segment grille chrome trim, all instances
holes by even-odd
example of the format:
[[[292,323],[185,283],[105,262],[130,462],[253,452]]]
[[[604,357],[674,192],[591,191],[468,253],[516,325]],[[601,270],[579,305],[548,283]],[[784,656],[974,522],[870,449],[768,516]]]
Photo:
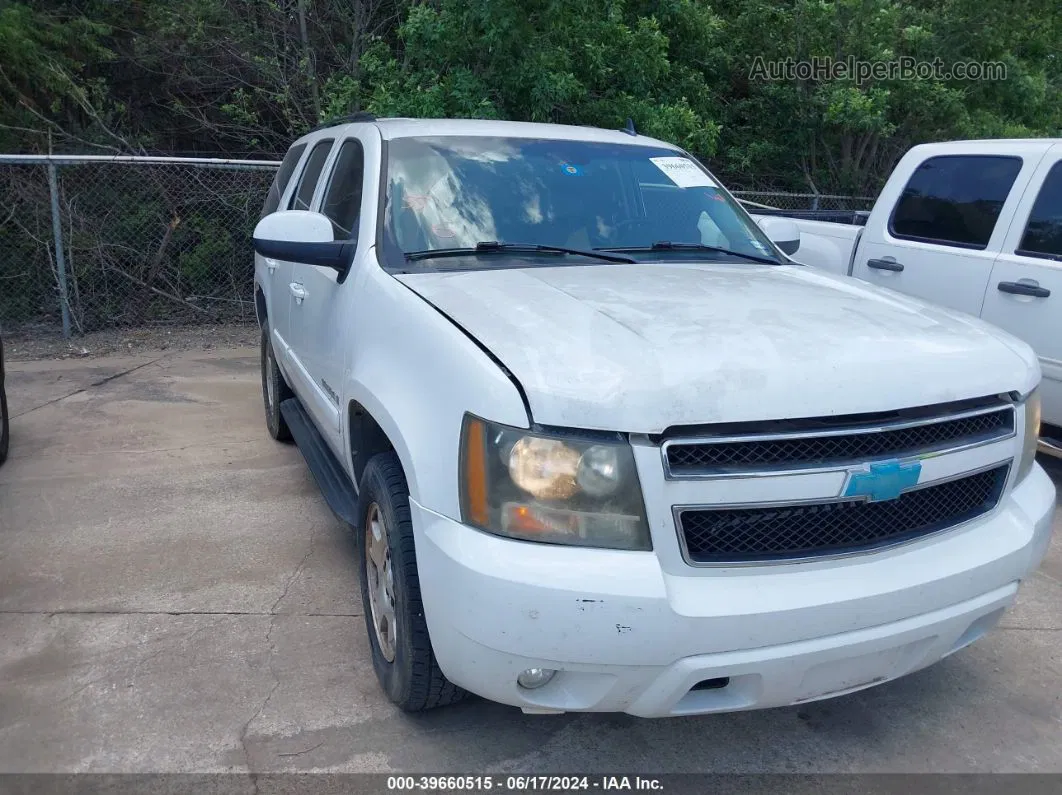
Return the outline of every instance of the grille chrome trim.
[[[678,437],[664,441],[660,447],[665,480],[680,481],[762,477],[844,471],[857,464],[867,464],[899,458],[908,459],[921,459],[964,451],[1014,438],[1017,433],[1017,414],[1014,404],[1002,404],[931,417],[865,426],[854,425],[819,430],[815,429],[758,434],[754,433],[707,436]],[[719,469],[706,468],[698,471],[676,473],[672,471],[669,455],[670,447],[681,445],[706,446],[717,444],[749,443],[868,435],[928,426],[990,414],[1005,412],[1010,414],[1010,429],[960,444],[944,443],[914,450],[900,451],[874,456],[860,456],[832,459],[827,462],[779,467],[765,464]]]
[[[691,559],[682,523],[681,514],[686,511],[740,510],[762,508],[777,508],[858,502],[870,502],[868,497],[815,497],[795,500],[775,501],[677,505],[672,507],[672,516],[682,558],[687,566],[706,569],[763,567],[825,562],[875,554],[937,537],[960,529],[974,522],[985,519],[998,511],[1008,488],[1013,470],[1013,457],[1009,456],[990,464],[923,483],[903,491],[903,495],[981,474],[1005,466],[1005,470],[1000,478],[1000,488],[995,503],[991,509],[970,519],[911,538],[902,539],[866,548],[822,554],[813,553],[799,556],[742,561],[708,562],[698,562]]]

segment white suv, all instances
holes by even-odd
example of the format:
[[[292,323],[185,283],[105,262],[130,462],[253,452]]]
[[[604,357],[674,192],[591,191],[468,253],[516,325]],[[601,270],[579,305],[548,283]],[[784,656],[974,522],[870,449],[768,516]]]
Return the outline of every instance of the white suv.
[[[620,711],[649,717],[783,706],[851,692],[925,667],[977,639],[995,624],[1048,546],[1056,492],[1035,459],[1040,370],[1029,346],[979,320],[792,263],[702,165],[670,144],[622,131],[490,121],[379,120],[359,117],[314,131],[295,142],[281,166],[255,233],[257,307],[262,330],[262,374],[268,428],[275,439],[295,438],[334,512],[356,528],[365,614],[375,670],[390,699],[410,711],[452,702],[468,691],[533,712]]]

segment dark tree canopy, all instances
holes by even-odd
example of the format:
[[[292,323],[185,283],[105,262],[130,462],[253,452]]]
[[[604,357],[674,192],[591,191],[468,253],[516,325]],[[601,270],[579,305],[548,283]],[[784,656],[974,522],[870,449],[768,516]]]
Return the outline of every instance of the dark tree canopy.
[[[37,0],[0,4],[0,152],[135,152],[273,157],[318,120],[361,109],[389,115],[504,118],[619,127],[631,116],[640,131],[681,144],[711,162],[734,186],[867,194],[877,189],[903,151],[918,142],[971,137],[1058,136],[1062,127],[1062,6],[1052,0],[461,0]],[[886,75],[858,81],[845,76],[769,80],[753,72],[755,64],[817,59],[887,62],[903,58],[943,64],[992,62],[1006,68],[1006,79],[972,80],[937,73],[910,79]]]

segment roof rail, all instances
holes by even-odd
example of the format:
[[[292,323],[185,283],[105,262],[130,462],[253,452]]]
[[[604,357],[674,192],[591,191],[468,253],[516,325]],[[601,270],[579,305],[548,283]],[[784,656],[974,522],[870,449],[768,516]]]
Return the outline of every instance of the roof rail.
[[[310,132],[314,132],[332,127],[350,123],[369,122],[376,121],[377,117],[374,114],[366,112],[358,112],[348,115],[334,118],[320,124],[311,129]]]

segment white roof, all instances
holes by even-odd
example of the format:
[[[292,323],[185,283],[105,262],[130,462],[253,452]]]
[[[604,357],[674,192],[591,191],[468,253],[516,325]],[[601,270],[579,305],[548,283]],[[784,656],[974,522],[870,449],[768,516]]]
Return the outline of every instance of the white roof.
[[[1032,139],[989,139],[954,141],[920,144],[909,150],[921,156],[960,153],[979,154],[1041,154],[1056,145],[1062,144],[1062,139],[1054,138],[1034,138]]]
[[[425,119],[383,118],[375,121],[360,122],[323,129],[305,137],[315,137],[327,131],[331,135],[342,134],[345,128],[355,128],[363,124],[374,124],[385,140],[413,137],[442,136],[470,136],[526,138],[548,140],[570,140],[624,144],[636,144],[677,149],[676,145],[641,135],[631,135],[621,130],[609,130],[591,127],[509,121],[464,119]]]

